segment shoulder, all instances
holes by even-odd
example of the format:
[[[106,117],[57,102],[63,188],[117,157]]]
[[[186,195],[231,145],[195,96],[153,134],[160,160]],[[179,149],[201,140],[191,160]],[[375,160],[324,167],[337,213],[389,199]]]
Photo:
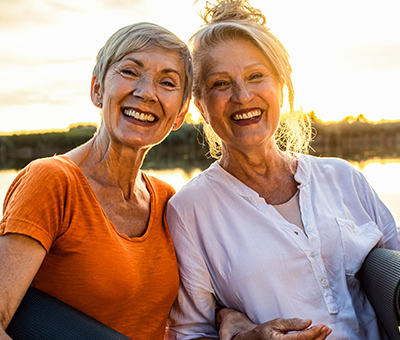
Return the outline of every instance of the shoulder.
[[[324,183],[347,186],[348,185],[354,186],[365,185],[365,178],[361,171],[349,162],[343,159],[330,157],[318,157],[307,155],[300,155],[299,160],[298,171],[296,175],[299,179],[305,179],[305,182],[314,181],[320,184]]]
[[[175,193],[176,192],[174,188],[168,183],[156,177],[148,175],[144,172],[142,172],[143,175],[146,181],[151,187],[151,189],[155,192],[157,196],[164,200],[167,200],[172,197]]]
[[[201,200],[212,192],[215,187],[214,183],[216,178],[215,174],[212,170],[208,169],[197,175],[187,182],[173,197],[170,202],[174,205],[179,205],[182,203],[186,205],[197,201]]]
[[[72,169],[76,168],[72,161],[66,156],[52,156],[54,157],[42,158],[33,161],[26,166],[23,170],[28,173],[39,173],[45,175],[51,174],[55,175],[60,174],[70,174]]]
[[[28,164],[25,168],[20,171],[13,183],[28,182],[32,184],[36,183],[44,187],[48,186],[52,183],[59,182],[65,182],[67,178],[71,177],[74,172],[74,168],[77,167],[65,156],[53,156],[55,157],[43,158],[35,160]]]
[[[338,158],[330,157],[319,157],[307,155],[301,155],[299,162],[300,166],[308,167],[310,171],[334,172],[338,173],[347,172],[359,172],[359,170],[346,160]]]

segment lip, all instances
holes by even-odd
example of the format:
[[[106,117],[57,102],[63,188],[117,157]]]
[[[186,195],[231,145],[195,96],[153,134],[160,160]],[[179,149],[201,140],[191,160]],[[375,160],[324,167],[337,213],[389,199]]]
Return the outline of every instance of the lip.
[[[251,107],[253,108],[249,108],[236,111],[235,112],[231,114],[230,119],[235,123],[241,126],[249,125],[251,124],[255,124],[259,122],[265,111],[258,107]]]
[[[145,124],[153,124],[159,120],[159,117],[155,114],[153,112],[142,110],[138,108],[134,107],[123,107],[122,110],[122,114],[124,118],[130,121],[132,121],[136,123]]]

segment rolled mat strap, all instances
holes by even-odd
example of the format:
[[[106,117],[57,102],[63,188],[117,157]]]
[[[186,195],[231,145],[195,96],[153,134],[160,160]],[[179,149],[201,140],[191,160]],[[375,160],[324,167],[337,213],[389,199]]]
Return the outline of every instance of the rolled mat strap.
[[[399,332],[400,310],[399,302],[400,292],[400,251],[381,248],[374,248],[367,256],[358,274],[363,289],[367,297],[375,311],[379,320],[389,336],[390,340],[400,340]]]
[[[85,340],[89,339],[114,340],[128,340],[131,339],[122,334],[74,308],[51,296],[33,287],[30,287],[24,297],[14,316],[5,332],[14,340]]]

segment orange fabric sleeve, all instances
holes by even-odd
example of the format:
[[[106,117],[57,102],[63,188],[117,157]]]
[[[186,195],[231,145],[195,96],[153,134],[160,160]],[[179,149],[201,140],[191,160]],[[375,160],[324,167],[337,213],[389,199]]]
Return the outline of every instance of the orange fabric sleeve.
[[[0,223],[0,234],[11,232],[30,236],[39,241],[46,249],[48,253],[33,282],[34,286],[88,314],[131,338],[150,339],[163,339],[165,326],[169,310],[177,294],[179,283],[178,272],[174,249],[165,220],[165,212],[167,201],[174,193],[173,187],[155,178],[144,175],[151,197],[151,212],[148,227],[144,235],[135,239],[119,233],[105,215],[83,174],[75,164],[64,155],[51,158],[33,162],[17,176],[7,195],[3,219]]]

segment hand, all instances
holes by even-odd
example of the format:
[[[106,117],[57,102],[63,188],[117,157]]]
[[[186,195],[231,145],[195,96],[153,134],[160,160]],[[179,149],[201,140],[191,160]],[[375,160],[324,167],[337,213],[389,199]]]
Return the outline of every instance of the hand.
[[[219,326],[219,332],[220,340],[230,340],[234,338],[234,340],[323,340],[331,333],[331,329],[324,325],[318,325],[308,328],[311,324],[311,320],[305,320],[297,318],[287,319],[280,318],[266,322],[260,325],[253,324],[245,315],[235,310],[226,308],[219,311],[217,315],[217,326]]]

